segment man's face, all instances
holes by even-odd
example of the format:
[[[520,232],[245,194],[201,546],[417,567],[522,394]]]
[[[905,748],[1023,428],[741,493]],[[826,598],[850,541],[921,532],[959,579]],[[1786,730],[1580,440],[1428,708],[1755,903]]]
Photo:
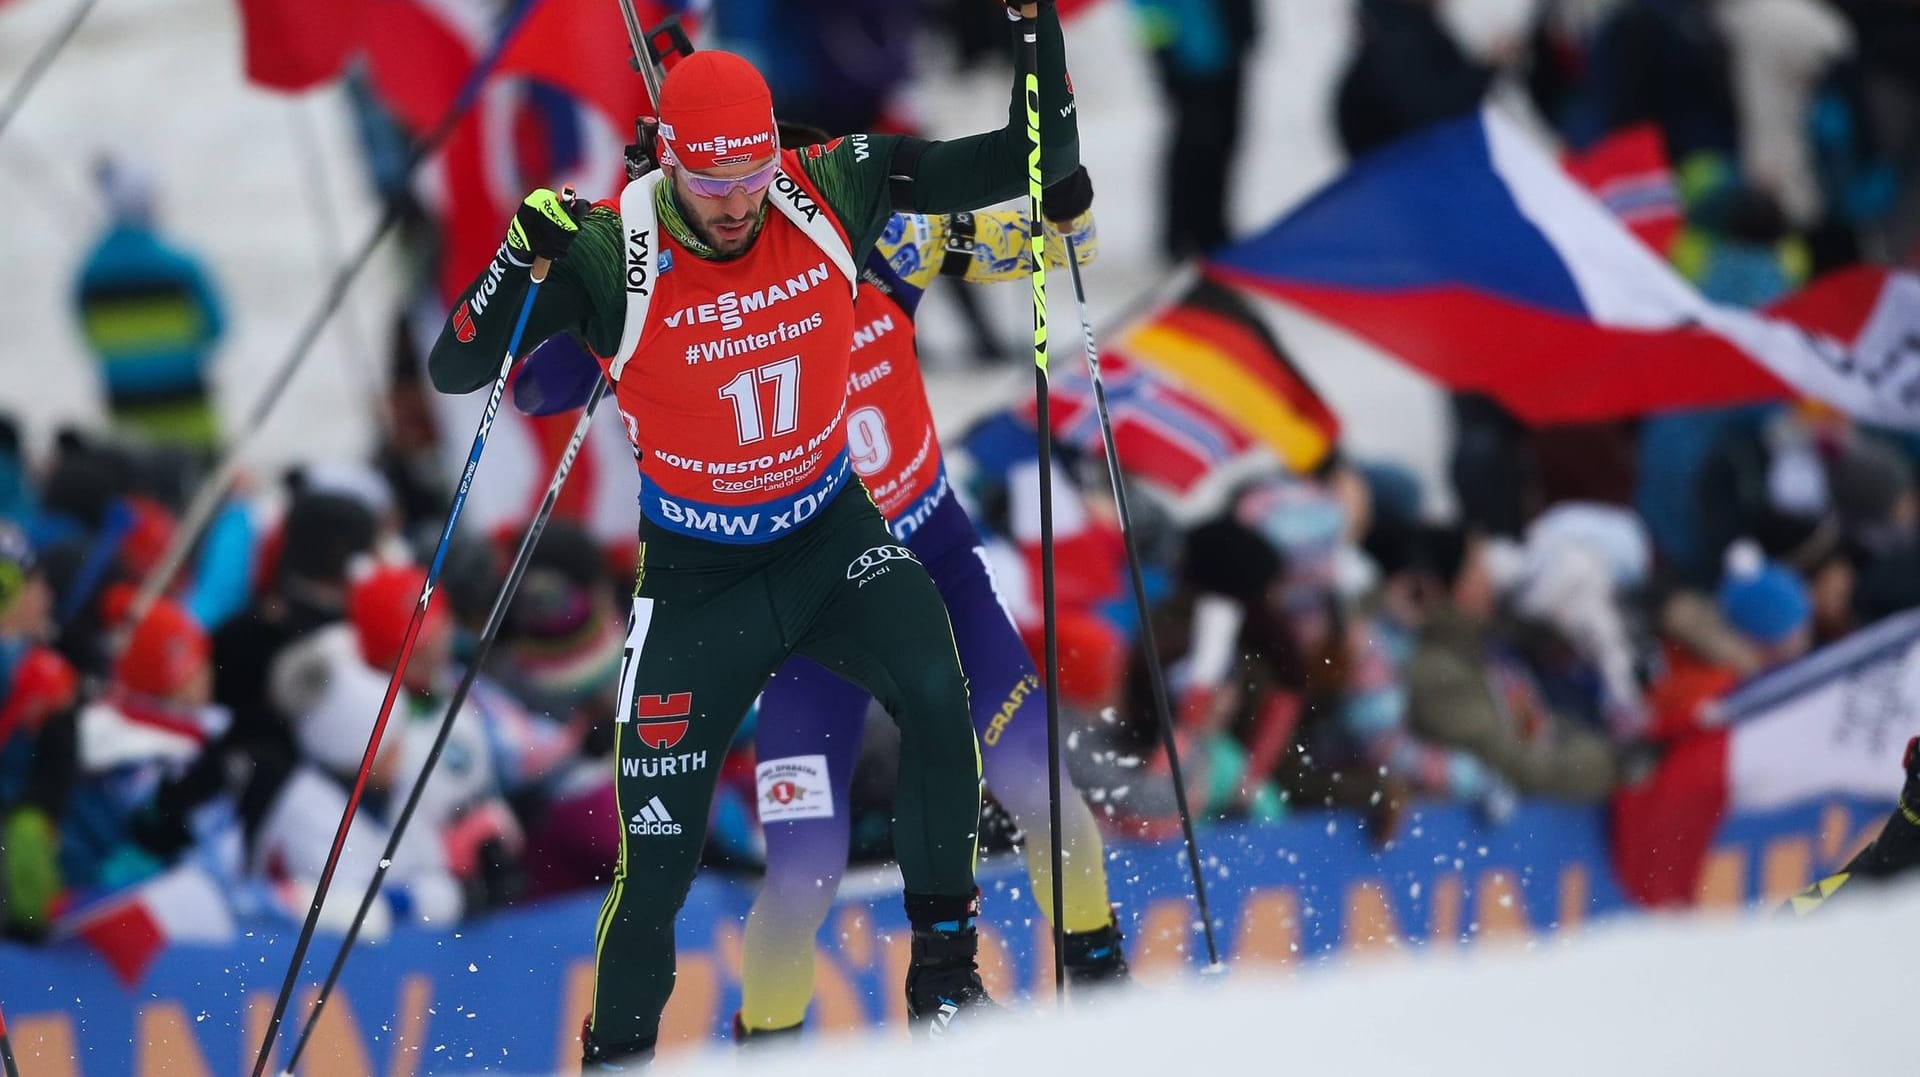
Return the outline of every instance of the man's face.
[[[695,190],[688,177],[695,177],[705,187],[716,181],[760,179],[774,162],[774,155],[769,155],[758,159],[696,172],[673,166],[668,167],[677,202],[694,232],[719,254],[729,256],[743,253],[751,244],[756,224],[770,189],[769,185],[762,183],[757,191],[749,191],[745,184],[732,184],[726,194],[717,197]]]

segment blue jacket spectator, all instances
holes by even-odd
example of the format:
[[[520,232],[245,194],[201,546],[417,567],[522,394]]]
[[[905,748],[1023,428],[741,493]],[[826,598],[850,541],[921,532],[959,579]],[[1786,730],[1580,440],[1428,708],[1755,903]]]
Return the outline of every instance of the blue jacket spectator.
[[[82,334],[99,360],[110,412],[117,426],[147,440],[211,449],[219,434],[206,374],[207,364],[224,330],[224,317],[219,299],[199,260],[165,240],[155,226],[150,182],[130,165],[107,159],[96,168],[96,177],[108,204],[112,223],[89,255],[76,282],[75,307]]]

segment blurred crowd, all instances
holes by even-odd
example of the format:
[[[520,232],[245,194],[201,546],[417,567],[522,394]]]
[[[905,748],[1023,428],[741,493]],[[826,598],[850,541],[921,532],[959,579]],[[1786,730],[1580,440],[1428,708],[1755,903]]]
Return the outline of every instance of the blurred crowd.
[[[1867,429],[1810,402],[1579,427],[1530,429],[1484,397],[1456,398],[1452,523],[1395,464],[1338,454],[1316,473],[1248,475],[1207,510],[1176,515],[1143,487],[1135,495],[1152,633],[1136,617],[1102,463],[1063,452],[1058,487],[1061,696],[1073,777],[1117,835],[1158,837],[1176,826],[1170,748],[1203,817],[1268,819],[1328,807],[1352,815],[1375,842],[1391,841],[1419,803],[1465,803],[1496,826],[1526,797],[1598,804],[1641,781],[1673,745],[1713,724],[1715,702],[1743,681],[1920,601],[1920,439]],[[0,426],[0,922],[13,937],[45,938],[66,911],[186,865],[214,876],[242,914],[300,916],[311,896],[416,605],[450,496],[417,358],[397,330],[382,445],[368,462],[314,465],[242,486],[216,514],[172,587],[134,624],[137,589],[161,566],[219,440],[203,368],[220,337],[220,303],[204,272],[160,236],[139,176],[107,163],[98,175],[116,221],[75,287],[80,332],[101,360],[114,433],[64,432],[46,453],[30,454],[11,421]],[[1909,256],[1920,227],[1920,5],[1908,0],[1590,0],[1542,5],[1517,29],[1482,35],[1439,0],[1359,0],[1357,46],[1340,80],[1333,126],[1354,154],[1509,94],[1572,147],[1635,123],[1656,123],[1672,154],[1686,224],[1667,256],[1716,301],[1769,303],[1823,268]],[[460,536],[412,651],[339,884],[363,886],[427,756],[439,767],[386,877],[373,924],[436,923],[605,883],[618,845],[610,732],[636,551],[558,519],[546,530],[493,651],[441,746],[441,717],[498,594],[518,533]],[[910,42],[933,27],[966,63],[1001,55],[994,4],[741,3],[716,5],[721,43],[764,59],[784,113],[836,130],[911,125],[889,107],[912,77]],[[1172,111],[1163,249],[1183,257],[1229,240],[1230,164],[1239,140],[1256,9],[1248,0],[1136,0],[1140,29]],[[1040,650],[1037,481],[1030,464],[965,466],[976,436],[1020,421],[1008,411],[950,443],[1010,612]],[[748,715],[712,814],[711,860],[750,868],[758,855]],[[876,711],[853,797],[855,854],[883,860],[888,852],[890,727]],[[988,827],[986,847],[1020,840],[1005,823]],[[1163,690],[1175,736],[1157,718]]]

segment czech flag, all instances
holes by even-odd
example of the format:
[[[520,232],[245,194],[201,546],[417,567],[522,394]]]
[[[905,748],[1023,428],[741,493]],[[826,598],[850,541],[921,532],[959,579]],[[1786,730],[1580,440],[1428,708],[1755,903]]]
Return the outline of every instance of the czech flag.
[[[1213,254],[1208,271],[1217,279],[1282,299],[1351,331],[1452,389],[1488,393],[1525,421],[1535,424],[1605,421],[1665,411],[1811,396],[1866,422],[1920,427],[1920,277],[1853,270],[1763,313],[1709,303],[1514,124],[1491,109],[1414,135],[1368,156],[1270,229]]]

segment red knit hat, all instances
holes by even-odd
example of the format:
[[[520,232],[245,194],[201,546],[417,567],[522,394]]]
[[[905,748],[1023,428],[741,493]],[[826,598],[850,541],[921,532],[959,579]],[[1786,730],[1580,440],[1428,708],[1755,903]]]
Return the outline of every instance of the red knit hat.
[[[1078,610],[1060,610],[1056,622],[1056,642],[1059,659],[1057,684],[1062,701],[1079,707],[1098,708],[1112,705],[1119,697],[1127,673],[1128,650],[1126,641],[1117,629],[1097,614]],[[1037,667],[1044,661],[1044,628],[1038,624],[1020,629],[1021,635]]]
[[[173,514],[157,501],[139,496],[130,496],[124,500],[130,513],[130,526],[122,540],[119,551],[121,563],[134,577],[145,577],[158,565],[173,540],[176,526]]]
[[[778,151],[778,142],[771,94],[761,73],[745,58],[725,51],[701,50],[680,61],[668,73],[661,88],[659,134],[664,145],[663,160],[696,171],[763,159]]]
[[[169,698],[186,686],[204,669],[212,657],[209,636],[184,608],[168,599],[157,600],[130,636],[112,671],[112,682],[131,693],[157,698]],[[104,598],[107,623],[117,624],[126,618],[136,593],[133,587],[119,584]]]
[[[348,602],[349,618],[355,629],[363,659],[376,669],[390,670],[397,664],[411,618],[426,579],[425,570],[417,566],[387,566],[383,565],[354,580]],[[447,616],[444,605],[430,606],[421,630],[423,636],[444,627]]]

